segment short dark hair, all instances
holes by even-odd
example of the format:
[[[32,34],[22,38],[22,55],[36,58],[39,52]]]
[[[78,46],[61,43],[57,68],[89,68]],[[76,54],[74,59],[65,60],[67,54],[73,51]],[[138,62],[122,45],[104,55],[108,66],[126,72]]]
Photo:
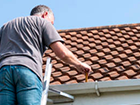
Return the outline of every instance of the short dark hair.
[[[39,5],[35,7],[31,10],[30,15],[32,15],[42,13],[42,14],[47,11],[49,14],[52,14],[52,10],[48,7],[44,5]]]

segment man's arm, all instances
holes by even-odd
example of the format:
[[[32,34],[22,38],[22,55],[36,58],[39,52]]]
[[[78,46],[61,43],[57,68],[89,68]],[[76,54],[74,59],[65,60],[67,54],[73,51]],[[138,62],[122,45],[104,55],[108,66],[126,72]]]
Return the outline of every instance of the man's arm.
[[[87,72],[91,71],[91,67],[88,65],[84,63],[83,63],[76,58],[73,53],[66,48],[61,42],[57,41],[58,42],[55,42],[50,45],[51,49],[55,52],[56,56],[57,56],[63,61],[66,63],[70,64],[75,66],[78,71],[84,73],[85,74]]]

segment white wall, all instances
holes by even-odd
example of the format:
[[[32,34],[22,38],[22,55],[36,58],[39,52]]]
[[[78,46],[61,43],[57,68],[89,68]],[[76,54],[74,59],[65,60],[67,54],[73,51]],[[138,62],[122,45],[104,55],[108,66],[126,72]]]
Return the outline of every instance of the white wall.
[[[99,98],[95,93],[91,94],[93,93],[89,94],[91,93],[86,94],[74,95],[75,99],[76,100],[72,103],[58,104],[53,104],[56,105],[140,105],[140,90],[138,91],[133,91],[117,92],[107,92],[101,93],[101,95]],[[53,96],[49,98],[53,99],[53,98],[55,99],[59,99],[59,100],[62,98]],[[47,105],[54,105],[49,103],[48,103]]]

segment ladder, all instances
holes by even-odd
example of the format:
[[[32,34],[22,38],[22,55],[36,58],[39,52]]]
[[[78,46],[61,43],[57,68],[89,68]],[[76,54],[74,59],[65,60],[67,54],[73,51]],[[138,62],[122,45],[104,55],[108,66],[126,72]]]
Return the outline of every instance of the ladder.
[[[43,80],[43,89],[41,101],[41,105],[47,105],[47,102],[49,102],[53,104],[66,103],[75,101],[74,100],[74,96],[71,95],[66,93],[59,90],[54,89],[50,88],[49,87],[50,80],[52,67],[51,60],[50,56],[49,58],[47,58],[46,66],[45,70],[45,74]],[[48,99],[48,91],[59,95],[64,97],[68,99],[66,100],[60,100],[59,98],[59,101],[57,100]]]

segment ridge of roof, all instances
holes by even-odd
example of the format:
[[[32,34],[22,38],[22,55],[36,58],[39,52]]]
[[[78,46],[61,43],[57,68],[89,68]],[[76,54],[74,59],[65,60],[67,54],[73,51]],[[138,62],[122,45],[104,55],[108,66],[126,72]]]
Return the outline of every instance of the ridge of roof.
[[[127,26],[131,27],[136,26],[140,26],[140,23],[134,23],[130,24],[123,24],[113,25],[99,26],[92,27],[82,28],[68,29],[56,30],[60,33],[66,32],[79,31],[91,30],[96,29],[94,30],[101,29],[107,29],[116,28],[120,28],[129,27]]]

